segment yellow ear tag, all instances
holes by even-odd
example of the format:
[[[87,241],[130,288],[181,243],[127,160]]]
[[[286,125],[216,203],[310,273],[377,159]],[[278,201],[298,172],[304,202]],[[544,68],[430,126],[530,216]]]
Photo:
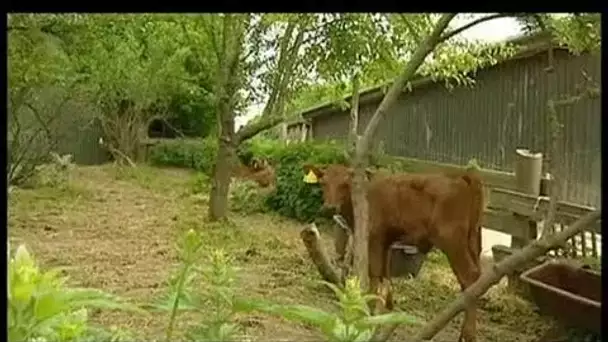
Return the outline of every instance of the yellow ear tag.
[[[313,184],[318,183],[318,179],[314,172],[311,169],[308,174],[304,176],[303,180],[304,180],[305,183]]]

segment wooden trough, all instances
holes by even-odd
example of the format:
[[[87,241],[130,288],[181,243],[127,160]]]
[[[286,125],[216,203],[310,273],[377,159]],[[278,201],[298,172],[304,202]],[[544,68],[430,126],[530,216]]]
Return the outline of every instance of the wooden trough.
[[[600,273],[570,264],[566,261],[551,260],[528,270],[521,275],[521,280],[529,286],[531,296],[542,313],[553,317],[564,326],[588,331],[599,335],[601,331],[601,295],[602,289]]]

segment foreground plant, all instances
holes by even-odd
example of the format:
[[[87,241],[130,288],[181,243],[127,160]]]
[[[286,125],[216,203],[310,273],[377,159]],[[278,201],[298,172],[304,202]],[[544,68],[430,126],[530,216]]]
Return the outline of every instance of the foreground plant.
[[[210,317],[202,319],[201,323],[185,334],[188,339],[194,341],[233,341],[239,337],[239,326],[233,323],[233,317],[235,312],[233,302],[234,295],[235,269],[231,266],[229,257],[221,250],[215,250],[210,253],[204,267],[198,266],[199,261],[204,260],[202,253],[203,242],[199,234],[191,229],[182,237],[178,249],[181,262],[177,274],[171,279],[169,294],[152,306],[153,309],[170,312],[169,322],[166,331],[165,341],[173,340],[175,328],[178,322],[178,314],[186,312],[204,313],[205,317]]]
[[[366,295],[361,292],[358,278],[350,277],[346,281],[344,290],[339,288],[333,284],[326,282],[322,282],[332,289],[338,298],[338,304],[341,310],[337,313],[327,312],[313,307],[302,305],[286,305],[276,304],[265,301],[241,300],[238,304],[238,310],[245,312],[257,311],[280,317],[290,321],[311,325],[324,335],[325,341],[338,342],[362,342],[371,341],[378,326],[397,323],[415,324],[416,320],[413,316],[400,312],[396,312],[372,316],[367,303],[377,297],[373,295]]]
[[[129,336],[120,336],[121,332],[112,332],[92,326],[88,322],[88,309],[94,308],[116,310],[127,310],[137,312],[142,312],[136,306],[126,303],[119,298],[96,289],[82,288],[71,288],[66,286],[67,278],[60,276],[60,270],[56,269],[44,272],[40,269],[24,245],[20,245],[8,263],[8,341],[66,341],[104,340],[109,341],[130,340]]]

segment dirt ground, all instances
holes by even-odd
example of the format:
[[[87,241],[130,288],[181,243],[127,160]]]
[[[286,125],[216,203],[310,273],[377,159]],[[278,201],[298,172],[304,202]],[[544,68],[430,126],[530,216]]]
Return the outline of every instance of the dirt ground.
[[[192,195],[194,174],[183,170],[150,168],[124,169],[108,165],[100,167],[77,167],[72,173],[68,188],[15,189],[9,196],[9,234],[12,247],[24,242],[44,267],[63,267],[74,285],[100,288],[139,303],[148,303],[166,290],[168,277],[177,265],[175,242],[179,233],[192,228],[200,231],[209,248],[220,247],[230,253],[239,269],[239,294],[281,302],[305,304],[330,310],[335,309],[331,295],[317,283],[320,278],[307,256],[298,234],[303,225],[272,215],[231,216],[232,225],[220,228],[205,223],[207,204],[206,197]],[[537,340],[550,323],[536,314],[532,305],[506,291],[505,285],[501,284],[492,289],[480,303],[478,326],[479,341],[521,342]],[[443,256],[432,252],[417,279],[411,280],[394,279],[395,299],[402,310],[409,312],[423,320],[429,319],[457,295],[458,286]],[[246,327],[246,333],[253,341],[320,340],[311,328],[260,315],[238,318]],[[139,316],[117,312],[95,312],[93,318],[96,323],[129,329],[142,339],[158,339],[162,337],[168,318],[164,315]],[[454,342],[457,338],[462,316],[459,316],[433,340]],[[415,327],[400,327],[392,340],[400,340],[414,331]],[[325,235],[326,242],[330,243],[330,237]]]

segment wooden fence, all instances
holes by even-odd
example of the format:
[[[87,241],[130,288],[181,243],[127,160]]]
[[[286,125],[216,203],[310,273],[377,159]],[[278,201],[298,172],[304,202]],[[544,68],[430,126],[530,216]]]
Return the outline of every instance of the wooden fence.
[[[511,173],[494,171],[485,169],[479,171],[483,179],[486,192],[486,206],[482,227],[511,235],[512,243],[509,249],[522,247],[530,241],[539,237],[542,230],[551,228],[543,227],[543,221],[547,214],[550,198],[545,194],[550,187],[550,179],[542,178],[540,166],[542,162],[537,156],[529,157],[524,149],[517,152],[521,167],[516,167],[516,172]],[[589,257],[600,258],[601,248],[601,226],[598,221],[592,229],[571,239],[569,245],[553,254],[557,254],[572,257]],[[554,229],[557,230],[574,222],[580,217],[596,209],[592,207],[561,201],[558,204]],[[406,158],[391,157],[392,161],[398,164],[407,165],[409,170],[416,172],[450,171],[463,170],[464,166],[453,165]]]

